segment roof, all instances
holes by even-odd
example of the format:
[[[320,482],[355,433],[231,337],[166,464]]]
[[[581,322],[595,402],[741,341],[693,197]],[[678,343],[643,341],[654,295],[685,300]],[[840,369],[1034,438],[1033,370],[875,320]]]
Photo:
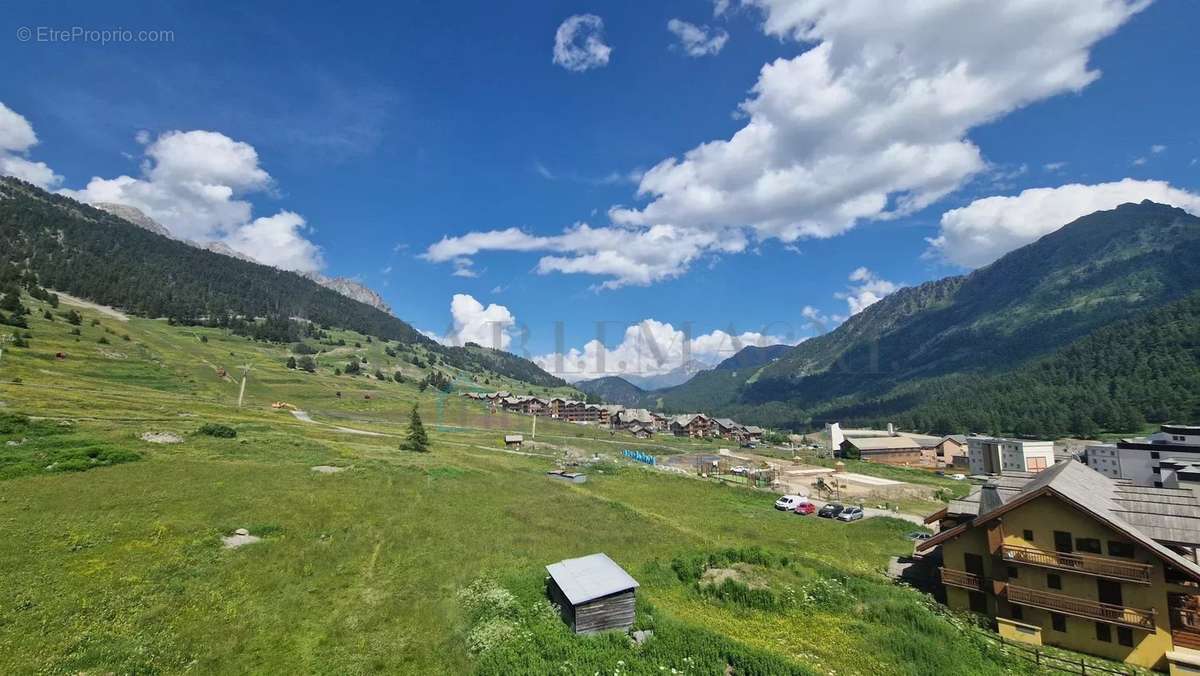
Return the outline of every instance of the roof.
[[[523,435],[517,434],[506,434],[504,438],[506,443],[513,442],[523,442]]]
[[[1200,542],[1200,501],[1190,490],[1140,487],[1113,480],[1077,461],[1067,460],[1039,473],[1031,475],[997,477],[994,481],[996,492],[994,498],[981,501],[979,489],[960,501],[950,502],[947,512],[958,514],[976,514],[971,521],[946,531],[918,545],[920,551],[955,537],[971,525],[985,523],[1044,494],[1056,496],[1128,537],[1177,568],[1200,580],[1200,564],[1185,558],[1160,542],[1194,545]]]
[[[871,437],[869,438],[849,438],[845,442],[862,451],[877,451],[894,450],[917,449],[921,448],[921,444],[910,438],[902,436]]]
[[[749,433],[763,433],[763,429],[757,426],[751,425],[747,425],[749,426],[745,426],[745,430]]]
[[[953,441],[959,444],[965,445],[967,443],[967,439],[966,435],[960,434],[950,434],[952,435],[947,435],[942,438],[942,441]]]
[[[727,418],[714,418],[713,422],[723,428],[730,429],[734,429],[742,427],[737,423],[731,419]]]
[[[637,588],[640,584],[605,554],[598,553],[587,556],[560,561],[546,566],[546,570],[572,605],[577,605],[617,593]]]

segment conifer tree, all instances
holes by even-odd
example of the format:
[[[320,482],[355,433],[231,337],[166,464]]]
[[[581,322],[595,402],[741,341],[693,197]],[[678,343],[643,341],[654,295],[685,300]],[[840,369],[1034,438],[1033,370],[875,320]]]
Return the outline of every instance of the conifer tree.
[[[419,413],[417,405],[414,404],[412,411],[410,423],[406,441],[403,447],[406,450],[421,452],[428,452],[428,438],[423,426]]]

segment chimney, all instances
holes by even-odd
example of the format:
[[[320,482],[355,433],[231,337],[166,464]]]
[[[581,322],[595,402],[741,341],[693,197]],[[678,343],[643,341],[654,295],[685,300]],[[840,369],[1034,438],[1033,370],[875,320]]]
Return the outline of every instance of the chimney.
[[[892,437],[897,436],[894,426],[894,424],[889,422],[887,426],[888,436]]]
[[[998,492],[996,481],[989,481],[981,487],[979,514],[983,515],[1001,506],[1004,502]]]

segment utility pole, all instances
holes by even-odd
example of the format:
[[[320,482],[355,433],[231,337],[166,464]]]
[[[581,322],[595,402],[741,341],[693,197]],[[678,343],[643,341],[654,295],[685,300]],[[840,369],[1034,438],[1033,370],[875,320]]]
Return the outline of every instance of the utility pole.
[[[4,336],[0,336],[0,358],[2,358],[3,352],[3,346],[8,342],[12,340],[12,335],[6,335]]]
[[[239,408],[243,407],[242,406],[244,395],[248,374],[251,369],[251,364],[249,362],[243,366],[243,376],[241,382],[237,407]]]
[[[533,418],[531,436],[531,440],[536,440],[536,429],[538,416],[534,413]]]

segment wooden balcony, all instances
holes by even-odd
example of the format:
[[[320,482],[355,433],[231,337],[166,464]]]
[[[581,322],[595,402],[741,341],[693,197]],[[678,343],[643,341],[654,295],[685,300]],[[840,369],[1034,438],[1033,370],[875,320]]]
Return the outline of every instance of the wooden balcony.
[[[1133,608],[1090,600],[1046,591],[1036,590],[1012,584],[1007,584],[1007,598],[1009,602],[1073,616],[1149,631],[1155,631],[1155,611]]]
[[[952,586],[967,589],[973,591],[982,591],[983,587],[983,580],[979,576],[963,571],[961,571],[944,568],[939,568],[941,575],[941,580],[944,585]]]
[[[1003,545],[1001,549],[1002,556],[1005,561],[1025,564],[1142,584],[1150,584],[1152,565],[1109,557],[1082,554],[1046,551],[1030,547]]]

